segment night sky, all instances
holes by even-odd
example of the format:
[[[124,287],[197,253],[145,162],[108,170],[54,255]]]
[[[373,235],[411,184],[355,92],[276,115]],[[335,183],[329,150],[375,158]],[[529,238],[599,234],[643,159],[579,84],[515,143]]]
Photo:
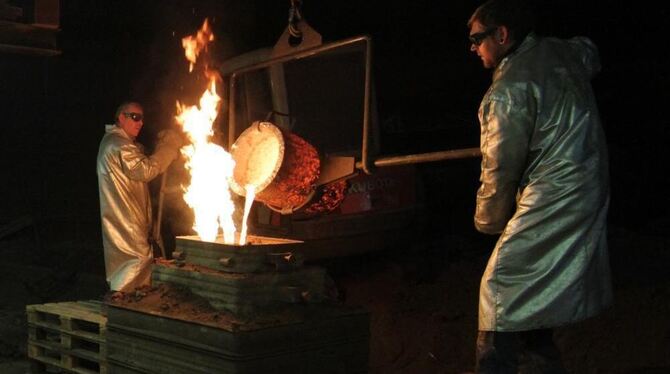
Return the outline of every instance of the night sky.
[[[74,238],[99,245],[99,217],[95,159],[104,124],[111,122],[117,103],[129,98],[144,102],[148,119],[140,139],[151,148],[153,137],[173,117],[175,99],[190,96],[180,39],[195,32],[208,16],[217,38],[213,55],[222,60],[254,49],[273,45],[286,26],[289,1],[96,1],[70,0],[62,2],[59,46],[63,55],[49,58],[2,53],[0,78],[4,112],[0,133],[1,167],[5,174],[0,205],[0,218],[4,223],[26,214],[40,222],[45,237]],[[478,3],[473,2],[383,1],[305,1],[302,11],[307,22],[321,33],[326,42],[363,34],[371,35],[374,43],[374,71],[382,133],[382,154],[401,154],[478,146],[479,129],[475,111],[490,81],[490,74],[468,48],[466,21]],[[564,37],[583,35],[591,37],[600,48],[603,70],[593,83],[610,147],[612,183],[611,224],[659,235],[668,231],[668,179],[664,164],[669,125],[664,109],[668,79],[666,61],[659,58],[660,44],[666,34],[661,25],[668,15],[667,9],[650,10],[622,1],[607,1],[606,7],[586,6],[584,1],[558,1],[541,7],[539,33]],[[447,208],[458,229],[471,230],[471,217],[478,174],[477,160],[428,164],[419,167],[427,176],[435,217]],[[453,196],[447,203],[441,196]]]

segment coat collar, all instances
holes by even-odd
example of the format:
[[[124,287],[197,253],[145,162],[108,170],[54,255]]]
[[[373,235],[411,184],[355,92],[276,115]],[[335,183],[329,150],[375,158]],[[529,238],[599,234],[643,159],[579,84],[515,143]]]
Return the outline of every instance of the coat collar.
[[[128,134],[120,127],[115,124],[108,124],[106,125],[105,126],[105,132],[108,134],[116,134],[125,138],[131,141],[132,141],[136,140],[133,138]]]
[[[535,33],[531,32],[524,39],[519,45],[508,53],[501,61],[496,68],[493,75],[494,80],[500,76],[511,59],[518,55],[523,53],[531,49],[537,45],[539,41],[539,37]]]

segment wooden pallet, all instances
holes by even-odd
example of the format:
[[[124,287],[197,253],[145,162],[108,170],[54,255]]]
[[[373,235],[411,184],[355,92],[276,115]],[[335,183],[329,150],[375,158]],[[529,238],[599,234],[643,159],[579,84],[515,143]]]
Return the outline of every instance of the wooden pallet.
[[[49,368],[49,372],[58,371],[70,373],[95,374],[107,374],[106,329],[107,317],[101,314],[102,303],[97,301],[77,301],[68,302],[28,305],[26,307],[29,334],[28,341],[28,356],[32,364],[31,372],[42,372]]]

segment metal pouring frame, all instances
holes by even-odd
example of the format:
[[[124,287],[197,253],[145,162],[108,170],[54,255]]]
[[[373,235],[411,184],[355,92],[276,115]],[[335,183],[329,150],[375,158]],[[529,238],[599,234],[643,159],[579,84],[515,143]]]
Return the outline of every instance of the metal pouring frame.
[[[373,157],[370,152],[370,140],[371,136],[370,119],[371,97],[372,41],[370,36],[362,35],[320,45],[320,35],[316,42],[312,41],[313,47],[300,49],[292,53],[279,42],[275,46],[271,58],[233,71],[229,77],[229,92],[234,93],[238,75],[288,61],[302,59],[332,50],[364,42],[365,60],[365,72],[362,141],[360,161],[347,157],[334,157],[331,164],[326,157],[324,168],[330,168],[328,178],[319,180],[320,185],[331,181],[356,175],[355,169],[361,170],[367,174],[373,174],[375,168],[448,160],[481,157],[480,148],[470,148],[456,149],[425,153],[394,156]],[[236,111],[235,106],[235,95],[231,94],[229,101],[229,145],[234,144],[234,135]]]

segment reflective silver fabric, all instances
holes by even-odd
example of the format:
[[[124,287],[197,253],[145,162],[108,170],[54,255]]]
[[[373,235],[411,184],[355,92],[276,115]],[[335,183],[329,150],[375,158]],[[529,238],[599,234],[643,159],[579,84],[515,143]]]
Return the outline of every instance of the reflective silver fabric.
[[[99,147],[97,161],[102,233],[107,281],[112,291],[128,291],[138,286],[150,283],[150,266],[153,260],[152,251],[148,241],[151,227],[151,204],[147,183],[167,168],[173,157],[167,150],[157,152],[150,157],[145,155],[142,145],[137,143],[116,125],[107,125]]]
[[[596,314],[611,303],[612,295],[606,237],[606,218],[609,200],[609,182],[606,144],[590,82],[600,68],[597,49],[587,38],[565,40],[537,37],[531,33],[515,52],[504,58],[494,71],[493,82],[480,104],[482,164],[475,216],[475,228],[486,233],[501,233],[481,281],[479,315],[479,329],[483,331],[519,331],[557,326],[584,319]]]

